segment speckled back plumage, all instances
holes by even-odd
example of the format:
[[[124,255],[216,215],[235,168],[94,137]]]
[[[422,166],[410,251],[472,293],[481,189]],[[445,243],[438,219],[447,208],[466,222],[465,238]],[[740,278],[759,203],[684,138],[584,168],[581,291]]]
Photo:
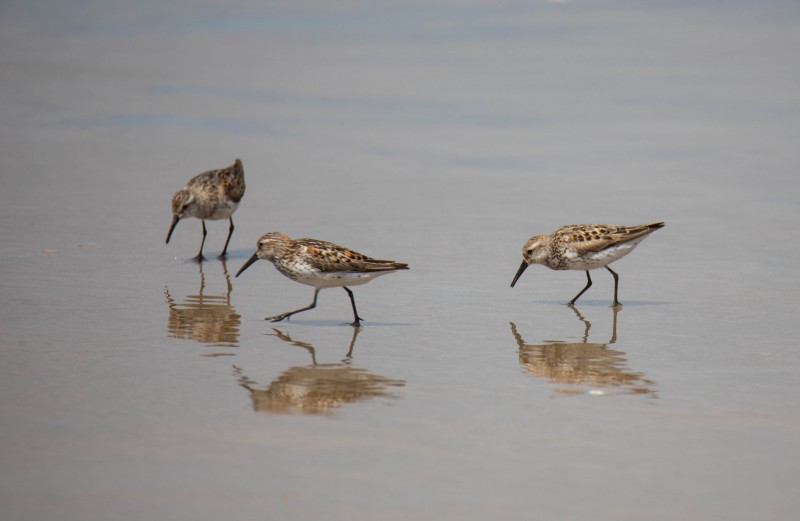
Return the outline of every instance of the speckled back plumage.
[[[342,246],[330,242],[307,238],[294,239],[280,232],[271,232],[261,236],[257,242],[257,250],[237,273],[237,277],[258,259],[270,261],[280,273],[292,280],[315,288],[314,299],[310,305],[303,308],[266,318],[276,323],[301,312],[307,311],[316,307],[317,295],[321,289],[340,287],[346,291],[350,299],[354,317],[353,326],[360,326],[361,320],[356,309],[354,296],[349,286],[366,284],[377,277],[397,271],[409,269],[407,264],[388,260],[375,259]]]
[[[587,284],[581,292],[568,303],[573,304],[592,284],[589,270],[605,268],[613,275],[615,283],[614,306],[619,305],[618,296],[618,274],[607,266],[633,251],[639,243],[651,233],[665,225],[662,221],[647,224],[630,226],[622,226],[602,224],[578,224],[562,226],[549,235],[537,235],[530,238],[522,248],[523,260],[511,283],[512,289],[529,265],[540,264],[554,270],[581,270],[586,272]]]
[[[369,272],[407,269],[409,265],[389,260],[374,259],[363,254],[333,243],[314,239],[303,238],[295,241],[295,255],[300,255],[314,268],[324,272]]]
[[[269,232],[258,240],[256,256],[261,259],[271,261],[282,274],[295,281],[318,287],[331,287],[362,284],[382,274],[408,269],[408,264],[387,260],[375,259],[350,249],[330,242],[308,238],[294,239],[279,232]]]
[[[235,203],[239,203],[244,195],[245,189],[244,170],[241,160],[237,158],[233,164],[225,168],[210,170],[194,177],[187,183],[186,188],[195,193],[206,194],[210,197],[214,195],[219,198],[229,199]]]
[[[191,178],[185,186],[173,195],[171,205],[173,216],[173,221],[167,235],[166,242],[169,243],[172,234],[178,222],[182,219],[189,217],[197,218],[202,221],[203,238],[199,253],[194,259],[201,262],[203,258],[202,252],[206,234],[205,220],[212,220],[229,219],[230,223],[228,236],[222,252],[221,257],[225,257],[230,239],[234,229],[232,215],[236,210],[245,192],[244,169],[241,161],[237,158],[233,164],[225,168],[212,170],[202,173]]]
[[[575,258],[582,258],[622,244],[642,238],[659,228],[663,227],[664,223],[659,222],[642,225],[624,226],[601,224],[578,224],[562,226],[553,232],[548,239],[550,250],[550,261],[546,265],[555,269],[564,269],[564,265]]]

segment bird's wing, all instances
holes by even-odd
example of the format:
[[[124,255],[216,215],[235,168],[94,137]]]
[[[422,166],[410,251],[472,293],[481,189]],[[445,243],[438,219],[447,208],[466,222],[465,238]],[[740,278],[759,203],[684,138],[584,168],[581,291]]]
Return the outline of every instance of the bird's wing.
[[[215,185],[215,181],[219,171],[218,169],[216,170],[210,170],[197,175],[189,180],[185,187],[203,192],[209,191],[202,189]]]
[[[316,268],[328,272],[362,272],[391,271],[409,268],[406,264],[386,260],[374,259],[350,249],[329,242],[310,239],[301,239],[303,246],[309,263]]]
[[[241,161],[237,159],[232,165],[220,171],[220,176],[222,179],[222,189],[230,200],[238,203],[242,198],[245,192],[244,171]]]
[[[600,251],[615,244],[614,238],[617,227],[606,225],[569,225],[561,228],[555,233],[557,239],[555,242],[561,244],[574,251],[579,255],[584,255]]]
[[[563,227],[557,232],[561,237],[561,241],[566,244],[579,255],[584,255],[598,252],[610,247],[634,240],[649,234],[663,226],[663,223],[652,223],[643,225],[629,226],[605,225],[594,224],[586,225],[571,225]]]

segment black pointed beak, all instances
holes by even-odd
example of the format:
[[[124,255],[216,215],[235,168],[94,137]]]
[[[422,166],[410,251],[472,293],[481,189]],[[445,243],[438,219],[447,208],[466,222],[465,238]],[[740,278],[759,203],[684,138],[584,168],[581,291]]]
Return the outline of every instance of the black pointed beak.
[[[515,285],[517,281],[525,270],[526,270],[528,266],[527,262],[523,260],[518,270],[511,283],[511,285],[512,289]]]
[[[168,234],[166,239],[166,243],[168,244],[170,240],[172,234],[176,226],[180,219],[179,215],[175,215],[174,214],[172,223],[169,229]]]
[[[237,277],[250,266],[258,260],[259,260],[257,254],[258,253],[254,253],[247,261],[238,271],[235,276],[235,277],[239,278]]]

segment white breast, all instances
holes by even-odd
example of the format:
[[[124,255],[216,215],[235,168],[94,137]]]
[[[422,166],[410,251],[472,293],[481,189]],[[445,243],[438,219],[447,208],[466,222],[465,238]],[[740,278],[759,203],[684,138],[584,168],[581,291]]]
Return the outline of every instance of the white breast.
[[[221,202],[214,207],[212,212],[207,219],[214,220],[222,219],[226,219],[230,217],[238,207],[238,203],[234,202],[230,200],[225,200],[227,201]]]
[[[379,276],[393,272],[389,271],[384,271],[363,273],[355,272],[329,272],[305,271],[295,274],[294,280],[301,283],[319,288],[327,288],[347,286],[352,286],[364,284]]]
[[[569,265],[568,269],[575,270],[590,270],[603,267],[623,257],[631,252],[646,237],[643,237],[624,243],[619,244],[594,253],[579,256],[573,252],[567,252],[567,257],[569,260]]]

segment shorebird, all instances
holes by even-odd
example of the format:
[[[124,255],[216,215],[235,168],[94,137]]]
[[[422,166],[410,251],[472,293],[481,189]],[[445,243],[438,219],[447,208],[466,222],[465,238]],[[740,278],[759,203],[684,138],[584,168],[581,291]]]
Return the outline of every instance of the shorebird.
[[[207,171],[192,178],[185,187],[175,193],[172,199],[172,207],[173,219],[166,240],[168,244],[176,226],[181,219],[187,217],[193,217],[201,219],[203,236],[199,252],[193,260],[200,262],[204,261],[203,248],[207,233],[205,220],[212,220],[229,219],[229,232],[220,259],[226,258],[227,248],[234,229],[232,215],[237,208],[245,192],[244,169],[241,161],[237,158],[233,164],[225,168]]]
[[[614,277],[614,306],[619,306],[618,293],[618,275],[608,265],[631,252],[639,243],[651,233],[665,225],[662,221],[648,224],[632,226],[601,225],[593,224],[568,225],[559,228],[550,235],[537,235],[528,240],[522,249],[523,260],[511,283],[512,289],[529,264],[542,264],[553,270],[585,270],[587,277],[587,284],[568,304],[573,305],[578,299],[592,284],[589,270],[605,267]]]
[[[286,235],[278,232],[271,232],[264,235],[258,240],[256,251],[237,273],[236,277],[259,259],[271,261],[280,273],[294,281],[314,287],[314,295],[312,303],[306,307],[264,319],[274,322],[279,322],[295,314],[315,308],[319,291],[324,288],[341,287],[346,291],[350,299],[355,320],[351,325],[358,327],[362,319],[357,312],[353,292],[347,287],[367,283],[379,276],[401,270],[409,269],[407,264],[388,260],[375,259],[333,243],[307,238],[293,239]]]

